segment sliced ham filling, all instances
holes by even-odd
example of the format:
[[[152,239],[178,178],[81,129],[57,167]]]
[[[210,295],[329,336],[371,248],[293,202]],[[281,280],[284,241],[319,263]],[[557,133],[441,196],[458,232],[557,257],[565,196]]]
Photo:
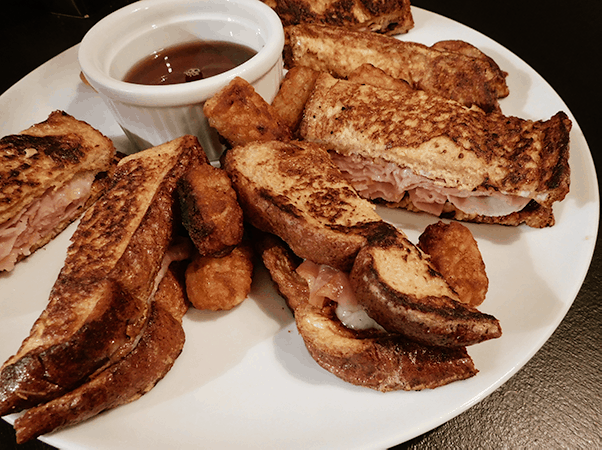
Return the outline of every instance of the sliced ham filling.
[[[438,216],[442,213],[445,203],[449,202],[464,213],[496,217],[504,216],[522,210],[529,202],[531,198],[497,192],[465,191],[439,186],[425,176],[417,175],[407,168],[402,168],[393,163],[372,161],[357,155],[345,156],[332,152],[331,157],[346,178],[350,181],[361,196],[370,199],[375,199],[379,198],[389,202],[400,202],[407,191],[414,206],[426,212]]]
[[[309,299],[309,303],[317,307],[322,308],[329,300],[337,303],[336,314],[339,320],[348,328],[359,330],[372,328],[383,329],[380,325],[367,315],[366,311],[357,301],[353,290],[349,281],[348,274],[326,265],[318,265],[306,259],[295,271],[307,281],[310,290]]]
[[[88,199],[95,176],[94,172],[86,172],[77,175],[67,184],[56,190],[49,188],[43,195],[12,219],[0,226],[0,271],[11,271],[14,267],[16,262],[21,255],[28,256],[33,245],[52,232],[63,221],[78,214],[78,210]]]

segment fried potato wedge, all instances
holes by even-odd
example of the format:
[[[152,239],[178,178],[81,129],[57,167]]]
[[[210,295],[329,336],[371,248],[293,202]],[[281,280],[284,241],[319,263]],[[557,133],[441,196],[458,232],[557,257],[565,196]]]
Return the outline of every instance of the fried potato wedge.
[[[489,283],[481,253],[473,236],[468,228],[454,221],[447,224],[440,221],[438,223],[429,225],[419,238],[418,247],[430,256],[431,261],[436,269],[440,272],[459,297],[460,301],[474,307],[479,306],[484,300],[488,289]]]

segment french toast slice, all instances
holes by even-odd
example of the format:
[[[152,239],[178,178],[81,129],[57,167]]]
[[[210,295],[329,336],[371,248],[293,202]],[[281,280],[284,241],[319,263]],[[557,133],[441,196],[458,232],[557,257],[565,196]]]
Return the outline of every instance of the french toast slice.
[[[155,287],[155,277],[160,272],[161,263],[174,235],[174,215],[178,210],[175,201],[177,180],[185,173],[189,164],[202,150],[196,138],[185,136],[160,146],[131,155],[121,160],[114,175],[112,188],[86,212],[73,236],[64,265],[51,291],[48,305],[34,324],[30,333],[16,353],[5,362],[0,371],[0,415],[18,411],[52,399],[80,385],[88,376],[128,354],[135,345],[148,319],[150,308],[149,298]]]
[[[465,347],[444,348],[427,346],[410,340],[399,334],[361,333],[345,327],[336,317],[332,305],[321,309],[306,303],[295,309],[295,318],[298,329],[310,354],[320,366],[347,382],[385,392],[395,390],[414,390],[433,389],[457,381],[472,377],[478,372]]]
[[[178,264],[174,263],[161,281],[152,303],[148,321],[135,348],[122,359],[98,373],[79,387],[57,398],[28,410],[15,421],[16,441],[22,443],[52,431],[79,423],[92,417],[103,411],[134,401],[152,389],[170,370],[183,348],[185,337],[181,322],[187,307],[182,277],[178,272]]]
[[[321,147],[313,143],[301,141],[289,142],[270,141],[266,142],[254,142],[228,150],[222,158],[222,166],[230,176],[246,221],[261,230],[275,234],[285,240],[299,257],[306,258],[320,264],[326,264],[344,271],[350,270],[357,252],[366,242],[368,235],[384,225],[371,203],[359,197],[333,164],[327,152]]]
[[[431,389],[474,376],[478,372],[465,348],[445,348],[428,346],[413,342],[401,335],[373,330],[356,331],[345,327],[336,316],[333,304],[329,303],[322,309],[308,303],[309,289],[306,281],[295,270],[301,262],[279,238],[266,234],[258,234],[256,240],[261,257],[278,291],[282,295],[293,312],[298,330],[310,354],[319,365],[343,380],[352,384],[382,391]]]
[[[276,113],[280,118],[282,123],[291,131],[292,136],[296,136],[298,127],[303,115],[303,111],[306,103],[313,90],[315,82],[320,74],[320,73],[304,66],[296,66],[287,71],[271,104]]]
[[[2,201],[0,203],[0,224],[6,222],[25,206],[41,196],[49,188],[57,188],[66,183],[78,173],[86,171],[100,172],[105,171],[110,167],[115,151],[112,141],[88,124],[62,111],[53,111],[47,119],[15,135],[6,136],[0,140],[0,149],[2,153],[2,172],[17,172],[11,177],[0,177],[0,189]]]
[[[10,271],[19,262],[49,242],[80,216],[107,188],[110,175],[116,164],[115,149],[111,140],[88,124],[62,111],[53,111],[45,121],[32,126],[18,134],[6,136],[0,139],[0,157],[2,161],[0,168],[0,270]]]
[[[499,322],[496,318],[460,302],[457,294],[449,285],[441,274],[436,271],[429,259],[420,249],[410,242],[402,232],[391,226],[387,232],[372,236],[367,245],[359,251],[350,274],[350,281],[358,301],[365,309],[368,315],[389,332],[401,334],[415,341],[428,345],[447,347],[462,347],[472,345],[501,336],[502,332]]]
[[[453,100],[468,107],[475,105],[487,112],[500,110],[498,99],[508,96],[509,90],[505,80],[506,75],[493,60],[476,49],[481,55],[477,57],[467,51],[465,47],[446,45],[431,47],[418,43],[398,40],[394,37],[317,24],[302,24],[285,27],[286,40],[284,51],[285,67],[306,66],[315,70],[328,73],[337,78],[344,78],[363,64],[370,64],[382,70],[392,77],[406,81],[412,88],[421,90]]]
[[[306,23],[315,23],[332,25],[360,31],[369,31],[377,33],[390,35],[407,33],[414,25],[410,4],[410,0],[377,1],[369,0],[355,0],[347,2],[342,2],[335,0],[262,0],[269,6],[273,8],[280,18],[284,26]]]
[[[465,216],[456,213],[456,218],[467,217],[477,222],[481,216],[504,217],[523,208],[532,200],[545,208],[564,199],[570,189],[569,140],[571,121],[562,111],[547,120],[532,121],[495,113],[485,114],[477,109],[464,107],[453,101],[421,91],[383,89],[336,79],[324,73],[317,81],[300,127],[300,134],[304,139],[321,144],[333,151],[333,159],[362,195],[392,203],[401,203],[404,192],[421,190],[428,193],[417,198],[429,208],[435,204],[424,196],[451,202],[465,211]],[[525,214],[507,221],[527,220]]]

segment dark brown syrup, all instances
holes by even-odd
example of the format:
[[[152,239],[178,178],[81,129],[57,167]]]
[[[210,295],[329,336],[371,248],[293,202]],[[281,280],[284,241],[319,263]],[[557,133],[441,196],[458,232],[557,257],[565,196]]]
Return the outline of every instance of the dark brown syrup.
[[[165,85],[181,83],[203,79],[220,74],[241,65],[255,55],[256,51],[246,46],[230,42],[220,41],[194,41],[187,43],[181,44],[163,49],[136,63],[128,72],[124,78],[124,81],[137,84],[152,85]]]

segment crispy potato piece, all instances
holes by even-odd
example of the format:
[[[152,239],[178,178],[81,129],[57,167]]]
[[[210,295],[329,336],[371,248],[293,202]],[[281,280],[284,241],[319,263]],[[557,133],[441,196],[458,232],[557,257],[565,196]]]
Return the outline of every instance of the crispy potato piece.
[[[406,81],[392,77],[382,70],[370,64],[366,63],[361,65],[347,76],[347,80],[359,84],[366,84],[385,89],[396,90],[412,90],[412,88]]]
[[[290,130],[280,120],[273,107],[262,98],[246,80],[236,77],[226,86],[205,102],[203,111],[211,126],[232,146],[242,145],[255,141],[268,141],[275,140],[288,141],[291,137]]]
[[[230,251],[241,242],[243,235],[243,218],[242,211],[238,203],[236,194],[231,185],[230,179],[226,172],[207,163],[203,164],[199,162],[191,165],[188,171],[178,182],[178,191],[182,213],[182,221],[200,255],[205,256],[222,256]]]
[[[434,266],[444,277],[448,283],[456,292],[462,302],[474,307],[478,306],[484,301],[488,288],[489,282],[482,257],[475,240],[468,228],[456,222],[446,224],[440,221],[438,223],[429,225],[419,238],[419,248],[429,255]]]
[[[289,70],[282,81],[280,88],[271,104],[284,124],[295,134],[302,117],[305,104],[313,89],[316,80],[320,73],[308,67],[298,66]]]
[[[251,287],[253,267],[253,252],[251,246],[246,243],[242,243],[226,256],[220,258],[212,257],[203,257],[197,254],[188,266],[185,274],[187,295],[191,304],[198,309],[218,311],[231,309],[241,303],[246,297],[250,291]]]

